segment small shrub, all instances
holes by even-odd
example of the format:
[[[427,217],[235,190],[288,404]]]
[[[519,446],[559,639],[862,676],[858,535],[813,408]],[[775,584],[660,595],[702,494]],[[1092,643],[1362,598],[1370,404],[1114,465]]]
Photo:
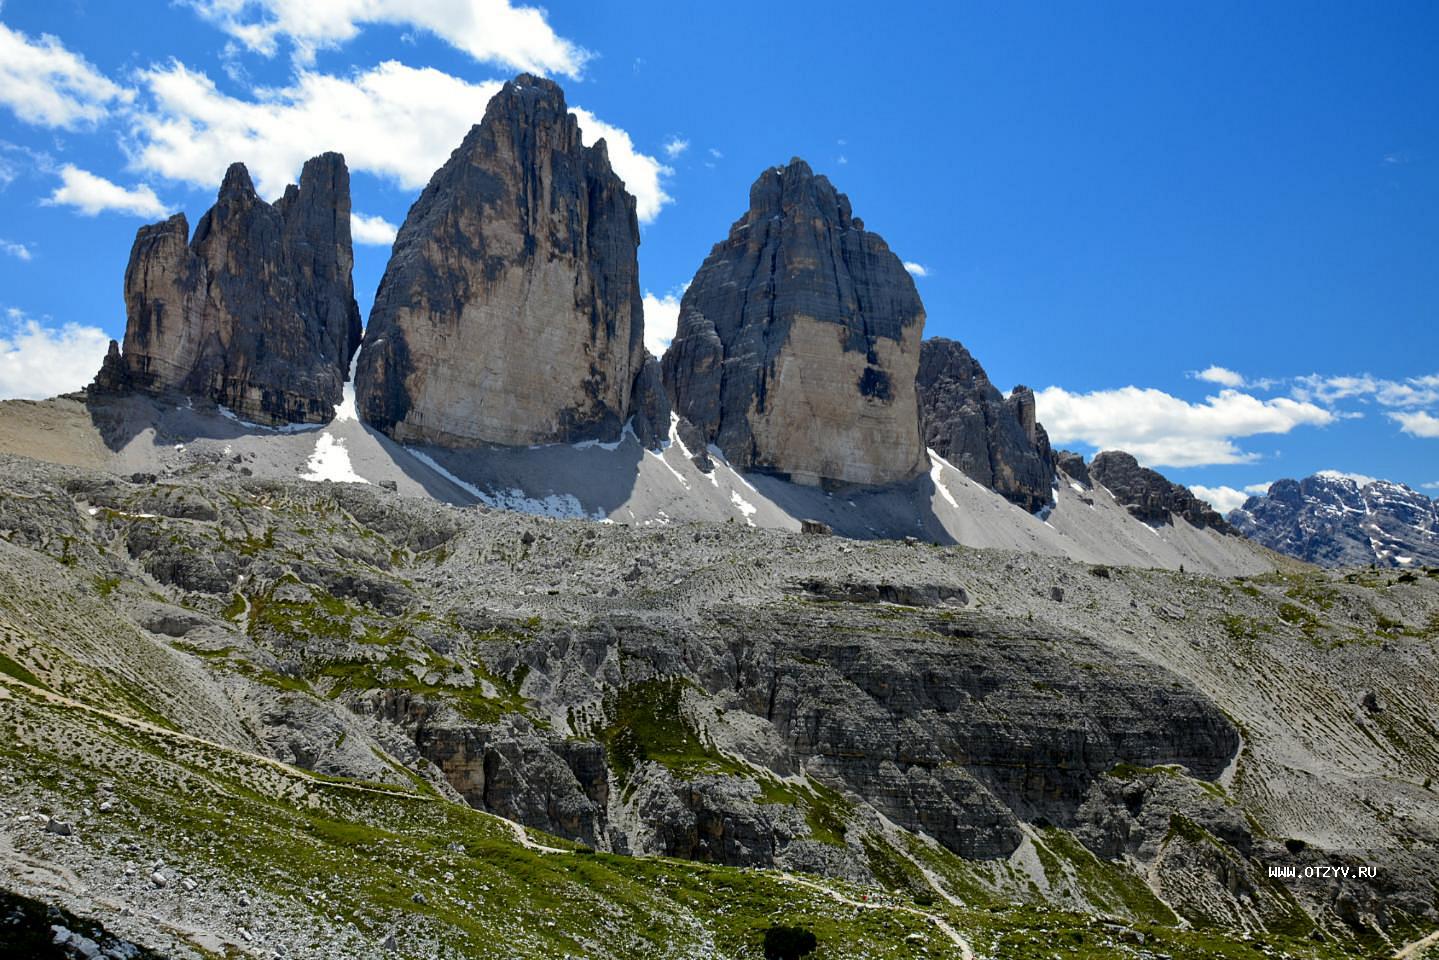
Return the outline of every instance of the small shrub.
[[[811,953],[817,948],[818,942],[816,936],[811,932],[801,927],[773,926],[766,931],[764,938],[764,955],[767,960],[795,960]]]

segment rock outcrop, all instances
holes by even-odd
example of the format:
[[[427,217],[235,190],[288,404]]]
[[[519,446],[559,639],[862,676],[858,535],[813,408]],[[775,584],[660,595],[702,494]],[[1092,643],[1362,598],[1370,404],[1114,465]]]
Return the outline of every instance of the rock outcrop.
[[[1154,470],[1142,467],[1131,454],[1121,451],[1107,451],[1096,454],[1088,468],[1090,478],[1104,487],[1137,518],[1152,525],[1170,524],[1172,517],[1181,517],[1194,526],[1212,528],[1222,533],[1232,532],[1230,526],[1207,502],[1195,497],[1187,487],[1173,483]]]
[[[789,166],[767,169],[751,187],[749,210],[732,227],[727,238],[714,247],[682,299],[676,337],[664,358],[665,381],[678,413],[692,422],[737,468],[783,475],[802,483],[882,485],[907,480],[926,468],[914,386],[925,312],[912,280],[883,240],[852,215],[849,199],[797,158]]]
[[[1391,567],[1439,566],[1439,502],[1402,485],[1386,481],[1363,482],[1334,473],[1321,473],[1301,480],[1283,479],[1272,484],[1265,496],[1249,498],[1242,507],[1230,513],[1229,519],[1236,530],[1272,549],[1306,561],[1330,567],[1377,565]]]
[[[1027,386],[1016,386],[1007,399],[993,386],[982,367],[962,344],[942,337],[922,342],[917,386],[925,444],[975,481],[993,490],[1032,513],[1053,502],[1052,487],[1055,476],[1055,463],[1047,434],[1036,420],[1034,394]]]
[[[349,176],[343,157],[329,152],[306,162],[299,181],[272,205],[258,197],[245,166],[237,163],[228,168],[215,205],[199,220],[192,239],[183,213],[138,230],[125,276],[126,328],[123,351],[114,342],[91,389],[92,394],[138,391],[212,400],[244,419],[268,424],[327,421],[333,417],[361,332],[360,314],[353,295]]]
[[[636,377],[644,374],[643,319],[637,260],[639,234],[635,202],[611,167],[603,139],[584,147],[577,118],[568,111],[562,90],[550,81],[522,74],[492,98],[481,121],[433,177],[401,227],[372,312],[356,378],[360,417],[397,440],[451,447],[617,439],[630,414]]]

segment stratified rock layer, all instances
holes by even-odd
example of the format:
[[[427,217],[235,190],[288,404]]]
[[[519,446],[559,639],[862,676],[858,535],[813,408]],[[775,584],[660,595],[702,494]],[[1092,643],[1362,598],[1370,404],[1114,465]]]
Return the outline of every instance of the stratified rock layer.
[[[526,75],[507,83],[491,101],[482,120],[433,177],[403,224],[377,295],[357,373],[357,397],[362,418],[397,440],[460,448],[490,443],[517,445],[617,438],[631,411],[631,393],[644,362],[642,306],[637,263],[639,232],[634,200],[611,167],[603,140],[585,148],[577,121],[556,83]]]
[[[342,155],[328,152],[305,163],[299,182],[272,205],[257,196],[245,166],[236,162],[227,172],[215,205],[200,219],[192,239],[183,213],[138,230],[124,280],[127,321],[123,352],[113,343],[91,392],[139,391],[203,398],[227,407],[243,418],[264,423],[319,422],[331,419],[361,335],[360,315],[353,296],[349,177]]]
[[[1173,517],[1181,517],[1195,526],[1212,528],[1223,533],[1232,530],[1224,518],[1206,502],[1194,496],[1188,488],[1172,482],[1154,470],[1142,467],[1131,454],[1121,451],[1105,451],[1096,455],[1088,467],[1090,478],[1104,487],[1137,518],[1152,525],[1170,523]]]
[[[882,239],[851,214],[850,200],[798,158],[785,167],[767,169],[751,187],[749,210],[712,250],[683,297],[676,336],[664,359],[665,380],[679,414],[692,422],[740,469],[787,475],[796,482],[881,485],[910,479],[926,467],[914,385],[925,313],[912,279]]]
[[[1239,532],[1275,550],[1320,565],[1336,567],[1376,564],[1383,566],[1416,567],[1439,564],[1439,502],[1402,485],[1382,480],[1363,482],[1337,474],[1319,474],[1301,480],[1285,479],[1274,482],[1265,496],[1249,498],[1241,508],[1230,513],[1229,520]]]
[[[943,337],[922,342],[917,384],[925,444],[977,482],[992,489],[1032,513],[1053,502],[1054,459],[1047,434],[1035,418],[1035,400],[1031,389],[1017,385],[1007,399],[993,386],[983,368],[962,344]]]

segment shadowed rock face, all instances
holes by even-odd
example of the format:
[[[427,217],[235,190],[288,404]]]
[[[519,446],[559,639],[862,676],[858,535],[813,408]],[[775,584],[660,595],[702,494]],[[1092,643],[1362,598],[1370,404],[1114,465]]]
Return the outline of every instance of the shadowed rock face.
[[[993,386],[982,367],[961,343],[943,338],[933,338],[922,343],[917,385],[925,444],[977,482],[992,489],[1032,513],[1051,503],[1055,466],[1047,433],[1036,421],[1034,395],[1027,387],[1017,385],[1008,399]]]
[[[298,186],[291,185],[273,205],[257,197],[246,168],[237,162],[227,172],[215,205],[200,219],[192,239],[183,213],[138,230],[124,280],[127,321],[123,352],[114,343],[91,390],[103,392],[139,391],[207,399],[227,407],[243,418],[264,423],[319,422],[331,419],[361,335],[360,313],[353,297],[349,178],[343,156],[328,152],[305,163]]]
[[[909,479],[925,468],[914,385],[925,312],[912,280],[881,238],[851,214],[850,200],[798,158],[785,167],[767,169],[751,187],[749,210],[712,250],[683,297],[676,338],[664,357],[665,380],[678,413],[692,422],[739,468],[789,476],[798,482],[882,485]]]
[[[1210,527],[1222,533],[1232,532],[1229,523],[1206,502],[1195,497],[1188,488],[1171,482],[1158,472],[1140,466],[1132,455],[1122,451],[1105,451],[1095,456],[1088,468],[1091,479],[1107,488],[1119,502],[1124,503],[1131,514],[1149,524],[1165,524],[1171,522],[1171,516],[1179,516],[1198,527]]]
[[[526,75],[509,82],[489,103],[484,117],[430,181],[401,228],[375,303],[357,373],[357,397],[362,418],[397,440],[458,447],[616,439],[631,412],[632,389],[644,363],[642,304],[637,269],[638,226],[634,200],[610,166],[604,141],[583,147],[579,125],[556,83]]]

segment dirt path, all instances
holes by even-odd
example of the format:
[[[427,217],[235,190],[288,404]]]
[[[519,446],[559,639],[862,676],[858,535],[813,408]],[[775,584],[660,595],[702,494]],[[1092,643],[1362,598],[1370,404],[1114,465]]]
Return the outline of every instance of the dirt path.
[[[1428,948],[1439,945],[1439,931],[1435,931],[1427,936],[1406,945],[1394,953],[1394,960],[1415,960],[1424,956]]]
[[[974,953],[970,942],[957,931],[942,917],[919,909],[897,904],[856,900],[841,892],[816,882],[782,871],[779,876],[787,882],[819,892],[842,904],[862,909],[880,909],[905,913],[929,920],[958,947],[964,960],[974,960]]]

